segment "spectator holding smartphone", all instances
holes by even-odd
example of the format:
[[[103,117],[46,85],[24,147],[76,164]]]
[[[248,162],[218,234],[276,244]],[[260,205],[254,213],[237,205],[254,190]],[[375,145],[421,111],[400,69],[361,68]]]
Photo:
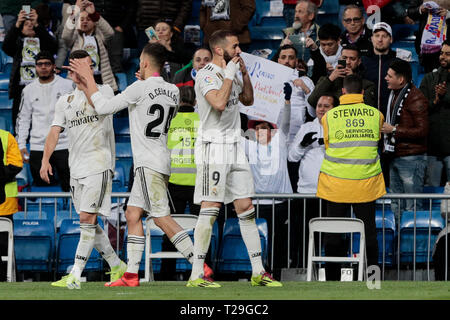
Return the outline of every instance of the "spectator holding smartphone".
[[[14,26],[10,28],[6,35],[1,49],[8,55],[12,57],[13,61],[10,76],[9,89],[9,98],[13,99],[12,112],[12,120],[13,128],[15,128],[16,120],[19,110],[22,91],[25,86],[37,78],[35,67],[35,58],[38,53],[43,50],[49,51],[52,55],[56,53],[58,46],[57,40],[51,36],[42,24],[38,23],[38,15],[33,8],[28,15],[23,9],[19,12],[17,20]]]
[[[353,45],[348,45],[347,47],[343,48],[341,56],[336,67],[329,76],[324,76],[320,78],[308,99],[308,103],[311,105],[317,105],[319,98],[329,91],[339,98],[342,94],[343,82],[344,77],[353,74],[360,74],[362,71],[361,58],[359,49]],[[366,79],[362,79],[364,101],[366,105],[374,106],[376,101],[375,98],[375,87],[374,83]]]

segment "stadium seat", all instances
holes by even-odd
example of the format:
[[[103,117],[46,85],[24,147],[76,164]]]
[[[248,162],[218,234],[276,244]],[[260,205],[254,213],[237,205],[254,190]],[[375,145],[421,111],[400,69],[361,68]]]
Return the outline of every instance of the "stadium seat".
[[[215,267],[219,242],[219,233],[218,225],[217,221],[215,221],[212,232],[211,236],[210,249],[210,263],[212,264],[208,265],[213,269],[215,269]],[[185,259],[177,259],[176,262],[176,272],[179,273],[185,272],[191,270],[192,270],[192,265]],[[193,234],[193,230],[189,230],[188,234],[189,234],[192,240],[193,241],[194,241]]]
[[[130,169],[133,163],[131,144],[127,142],[116,142],[116,164],[119,164],[124,168],[126,185],[128,185],[129,179],[129,175]]]
[[[57,198],[49,196],[50,197],[34,198],[27,198],[26,203],[26,210],[29,211],[41,211],[39,210],[45,211],[49,214],[52,214],[48,217],[52,219],[56,210],[63,210],[68,204],[67,199],[63,198]],[[44,186],[40,187],[36,186],[31,186],[30,190],[31,192],[50,193],[60,193],[62,192],[61,188],[58,184],[57,186]],[[56,208],[54,207],[56,203]]]
[[[145,281],[154,281],[153,272],[153,264],[147,263],[153,260],[158,259],[158,260],[166,258],[173,258],[177,259],[177,272],[183,272],[191,269],[190,265],[179,251],[162,251],[162,246],[164,233],[155,223],[153,219],[150,218],[145,220],[146,228],[146,252],[145,256],[150,258],[145,261]],[[193,230],[195,227],[198,217],[194,215],[180,214],[173,214],[172,217],[184,230],[187,230],[189,235],[193,238]],[[157,246],[157,247],[152,246],[155,241]],[[185,264],[189,264],[189,267]]]
[[[415,32],[417,32],[419,28],[419,24],[417,23],[412,25],[408,24],[393,24],[392,27],[393,38],[395,42],[400,41],[407,41],[414,42],[415,38]]]
[[[58,235],[58,239],[56,259],[56,273],[67,273],[69,269],[74,263],[74,259],[80,236],[80,224],[79,219],[66,219],[61,222],[60,229]],[[94,248],[88,260],[84,270],[85,272],[94,271],[101,271],[103,268],[103,260],[98,251]],[[98,219],[99,224],[103,227],[103,220]]]
[[[10,75],[7,73],[1,72],[0,75],[0,91],[8,91],[9,82],[10,80]]]
[[[14,219],[22,220],[27,219],[41,219],[45,220],[48,219],[47,212],[43,211],[39,212],[40,211],[19,211],[14,214]]]
[[[58,210],[56,216],[56,229],[59,230],[61,226],[63,220],[70,219],[74,220],[78,218],[78,214],[77,214],[74,209],[71,214],[70,210]]]
[[[238,218],[229,218],[225,221],[223,234],[217,261],[217,273],[236,273],[238,272],[251,273],[252,270],[250,261],[245,244],[242,238],[238,221]],[[263,218],[257,218],[256,222],[260,236],[262,252],[263,265],[267,265],[268,249],[268,236],[267,221]]]
[[[415,263],[426,263],[428,255],[431,263],[432,260],[432,250],[438,234],[444,228],[445,224],[444,220],[441,216],[440,211],[431,211],[431,224],[430,221],[430,211],[417,211],[415,220],[416,226],[416,233],[415,250],[416,256]],[[401,216],[400,227],[400,263],[413,263],[414,245],[414,211],[404,211]],[[430,239],[429,252],[428,249],[428,240],[430,234]]]
[[[119,164],[120,165],[116,165],[113,178],[112,181],[112,191],[115,192],[126,192],[127,190],[125,183],[126,181],[125,171],[123,167]]]
[[[8,242],[6,256],[0,256],[1,260],[7,263],[6,272],[6,282],[16,282],[15,264],[14,243],[13,223],[9,218],[0,217],[0,232],[7,233],[7,240]]]
[[[164,236],[163,230],[159,229],[152,232],[151,245],[153,251],[162,251],[163,234]],[[127,244],[128,228],[126,228],[125,232],[123,245],[122,250],[122,259],[127,262]],[[152,263],[153,273],[156,274],[161,272],[161,259],[152,259]],[[144,250],[140,264],[139,271],[145,271],[146,251],[148,250]],[[142,220],[144,230],[144,234],[146,234],[146,226],[145,219]]]
[[[423,193],[438,194],[442,194],[444,191],[444,187],[438,187],[428,186],[424,186],[423,191]],[[432,204],[432,210],[440,210],[441,200],[442,199],[432,199],[431,206]],[[423,200],[423,206],[424,210],[429,210],[430,206],[430,202],[429,199],[427,200]]]
[[[22,170],[16,175],[16,179],[18,184],[18,186],[26,186],[31,185],[32,180],[31,173],[29,165],[29,163],[24,163],[23,166]],[[1,120],[0,122],[1,124]],[[1,125],[0,127],[1,129]]]
[[[116,140],[116,142],[123,142],[130,143],[130,135],[129,122],[129,118],[127,117],[114,117],[113,120],[114,131]]]
[[[395,216],[393,212],[389,210],[385,210],[384,213],[384,252],[385,250],[384,262],[386,266],[390,266],[394,265],[395,257],[395,249],[396,229]],[[381,265],[383,262],[383,213],[381,210],[377,210],[375,215],[378,246],[379,255],[378,256],[378,263]]]
[[[51,272],[55,246],[54,245],[55,234],[54,229],[53,222],[47,219],[14,219],[14,236],[15,248],[16,266],[18,271]]]

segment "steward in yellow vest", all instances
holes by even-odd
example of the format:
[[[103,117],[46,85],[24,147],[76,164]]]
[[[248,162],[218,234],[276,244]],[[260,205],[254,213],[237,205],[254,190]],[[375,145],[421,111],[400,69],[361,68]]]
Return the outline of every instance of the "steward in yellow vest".
[[[363,103],[363,92],[361,79],[356,75],[348,75],[344,80],[343,94],[340,98],[340,105],[328,111],[322,118],[322,122],[324,133],[325,155],[320,170],[317,193],[318,197],[326,200],[327,217],[350,217],[351,208],[356,218],[361,219],[364,223],[366,243],[366,253],[368,266],[378,264],[378,245],[376,235],[375,212],[375,200],[382,196],[386,193],[384,180],[378,152],[378,142],[381,137],[381,130],[384,118],[381,112],[374,108]],[[324,237],[325,256],[345,256],[349,244],[338,234],[326,233]],[[326,280],[340,280],[341,269],[338,263],[326,263]]]
[[[181,214],[185,212],[186,205],[189,204],[191,214],[199,214],[200,206],[193,204],[193,197],[195,188],[196,172],[196,167],[194,155],[194,149],[198,128],[200,121],[199,114],[194,110],[195,100],[195,90],[191,87],[185,86],[180,88],[180,107],[176,116],[172,119],[169,130],[167,143],[168,147],[171,152],[171,174],[168,187],[171,200],[171,213]]]
[[[0,185],[4,190],[5,198],[4,202],[0,204],[0,216],[6,216],[14,214],[18,211],[18,186],[15,177],[22,169],[23,165],[22,158],[18,144],[12,134],[7,131],[0,129],[0,136],[3,153],[2,161],[3,161],[5,181],[5,185]]]

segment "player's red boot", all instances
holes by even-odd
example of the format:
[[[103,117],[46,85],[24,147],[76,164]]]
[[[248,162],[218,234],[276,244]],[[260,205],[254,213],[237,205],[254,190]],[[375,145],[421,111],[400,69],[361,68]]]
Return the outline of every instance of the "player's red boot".
[[[204,277],[208,278],[206,279],[211,279],[212,282],[212,278],[214,273],[212,269],[205,263],[204,264],[204,269],[203,267],[204,273]]]
[[[117,280],[113,282],[104,283],[106,287],[135,287],[139,286],[139,279],[138,274],[125,272],[123,276]]]

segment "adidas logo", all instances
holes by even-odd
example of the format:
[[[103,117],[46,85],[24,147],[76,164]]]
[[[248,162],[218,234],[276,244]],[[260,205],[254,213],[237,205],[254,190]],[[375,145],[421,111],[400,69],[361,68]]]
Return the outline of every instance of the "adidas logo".
[[[97,206],[95,202],[92,204],[91,204],[90,208],[96,208]]]

